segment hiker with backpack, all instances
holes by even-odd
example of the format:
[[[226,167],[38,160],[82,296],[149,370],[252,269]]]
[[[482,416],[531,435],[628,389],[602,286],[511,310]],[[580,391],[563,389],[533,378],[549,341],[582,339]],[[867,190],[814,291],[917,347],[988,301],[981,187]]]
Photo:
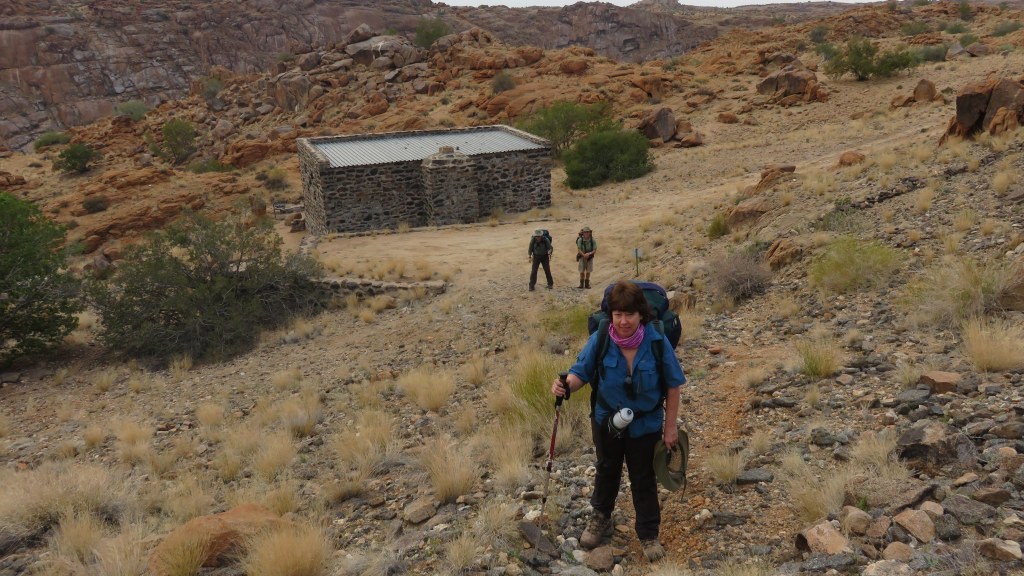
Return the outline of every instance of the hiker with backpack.
[[[621,482],[623,463],[627,465],[636,517],[635,529],[648,561],[655,562],[664,557],[665,552],[659,540],[661,514],[657,484],[659,476],[655,469],[656,450],[678,450],[682,444],[676,423],[679,407],[679,387],[685,383],[685,376],[673,349],[678,339],[678,322],[667,331],[661,320],[675,314],[668,310],[664,289],[652,284],[620,281],[607,289],[601,312],[595,314],[600,320],[565,380],[570,393],[591,383],[591,431],[596,450],[596,474],[591,499],[592,515],[580,539],[581,547],[596,548],[613,529],[611,517]],[[566,396],[561,379],[555,379],[551,389],[556,398]],[[657,297],[663,309],[654,311],[648,297]],[[655,286],[661,293],[647,296],[644,286]]]
[[[553,280],[550,269],[550,259],[552,252],[552,240],[550,234],[545,229],[536,229],[530,241],[528,249],[528,256],[532,263],[531,273],[529,283],[529,290],[533,292],[537,280],[538,266],[543,266],[547,282],[547,289],[553,289]]]
[[[578,250],[576,258],[578,262],[578,266],[580,275],[580,289],[590,289],[590,276],[593,270],[593,258],[597,248],[596,240],[593,237],[591,228],[585,225],[580,231],[579,235],[576,242]]]

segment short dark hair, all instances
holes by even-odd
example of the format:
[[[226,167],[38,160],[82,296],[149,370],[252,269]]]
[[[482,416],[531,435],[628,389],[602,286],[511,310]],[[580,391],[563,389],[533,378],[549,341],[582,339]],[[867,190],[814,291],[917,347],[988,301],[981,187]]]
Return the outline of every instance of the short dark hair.
[[[640,312],[642,324],[646,324],[653,320],[653,312],[640,286],[633,282],[620,279],[612,288],[607,299],[607,305],[609,313],[617,311],[624,312]]]

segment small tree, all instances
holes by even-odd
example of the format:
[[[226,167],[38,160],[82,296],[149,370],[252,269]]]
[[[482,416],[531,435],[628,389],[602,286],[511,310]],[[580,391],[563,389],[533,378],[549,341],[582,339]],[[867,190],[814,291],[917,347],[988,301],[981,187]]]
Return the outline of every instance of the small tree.
[[[439,18],[432,18],[422,17],[417,25],[415,33],[415,44],[423,48],[429,48],[438,39],[451,33],[451,28],[445,21]]]
[[[59,250],[64,238],[64,230],[45,217],[36,206],[0,191],[0,367],[5,367],[18,357],[44,350],[60,342],[77,324],[76,314],[81,308],[77,297],[78,283],[65,268],[66,255]]]
[[[283,258],[280,239],[266,219],[248,227],[237,218],[218,222],[190,214],[180,222],[150,236],[146,242],[129,249],[115,275],[108,282],[93,284],[89,294],[102,319],[101,339],[112,348],[134,356],[166,359],[176,355],[188,354],[194,358],[220,359],[248,349],[255,343],[261,328],[272,328],[288,322],[293,316],[311,311],[319,306],[316,289],[310,279],[320,275],[320,268],[311,258],[295,255]]]
[[[858,81],[868,80],[873,70],[874,58],[879,49],[866,38],[855,38],[847,41],[845,48],[825,65],[825,71],[830,77],[838,78],[848,72],[853,73]]]
[[[194,141],[196,137],[196,131],[192,124],[185,120],[181,119],[172,119],[166,123],[162,128],[162,132],[164,139],[163,147],[174,163],[179,164],[189,157],[195,150],[194,145]]]
[[[50,131],[44,133],[33,142],[33,149],[37,152],[49,146],[60,144],[67,144],[70,140],[70,135],[62,132]]]
[[[513,77],[505,70],[503,70],[493,77],[491,84],[492,90],[495,95],[505,91],[510,90],[516,87],[516,83]]]
[[[612,119],[611,105],[607,102],[600,102],[589,105],[578,104],[566,101],[557,101],[549,106],[539,110],[519,125],[520,129],[545,138],[551,142],[553,156],[559,157],[577,141],[587,135],[603,131],[620,129],[620,125]]]
[[[68,146],[58,154],[58,156],[53,162],[53,169],[65,172],[72,172],[83,173],[88,171],[90,163],[100,157],[100,153],[93,149],[87,145],[80,143],[75,143]]]
[[[639,132],[633,131],[610,130],[590,135],[578,142],[565,156],[566,184],[573,189],[592,187],[608,181],[619,182],[639,177],[653,170],[653,161],[649,152],[647,139]]]

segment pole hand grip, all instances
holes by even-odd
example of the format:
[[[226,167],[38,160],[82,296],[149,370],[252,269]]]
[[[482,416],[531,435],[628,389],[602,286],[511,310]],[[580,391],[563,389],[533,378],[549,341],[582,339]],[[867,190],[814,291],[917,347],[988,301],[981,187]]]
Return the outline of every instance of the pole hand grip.
[[[559,380],[561,381],[564,391],[564,396],[556,397],[555,403],[556,407],[560,406],[564,400],[568,400],[570,396],[570,388],[567,381],[568,372],[559,372]]]

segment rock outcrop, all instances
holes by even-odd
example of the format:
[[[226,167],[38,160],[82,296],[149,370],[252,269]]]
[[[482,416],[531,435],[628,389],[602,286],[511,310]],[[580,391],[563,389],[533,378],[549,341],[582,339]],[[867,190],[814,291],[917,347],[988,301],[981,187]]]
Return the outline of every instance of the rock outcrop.
[[[950,121],[943,139],[950,137],[969,138],[982,131],[995,135],[1014,129],[1019,126],[1024,118],[1024,83],[1020,80],[1001,78],[965,85],[958,93],[956,99],[956,113]]]

